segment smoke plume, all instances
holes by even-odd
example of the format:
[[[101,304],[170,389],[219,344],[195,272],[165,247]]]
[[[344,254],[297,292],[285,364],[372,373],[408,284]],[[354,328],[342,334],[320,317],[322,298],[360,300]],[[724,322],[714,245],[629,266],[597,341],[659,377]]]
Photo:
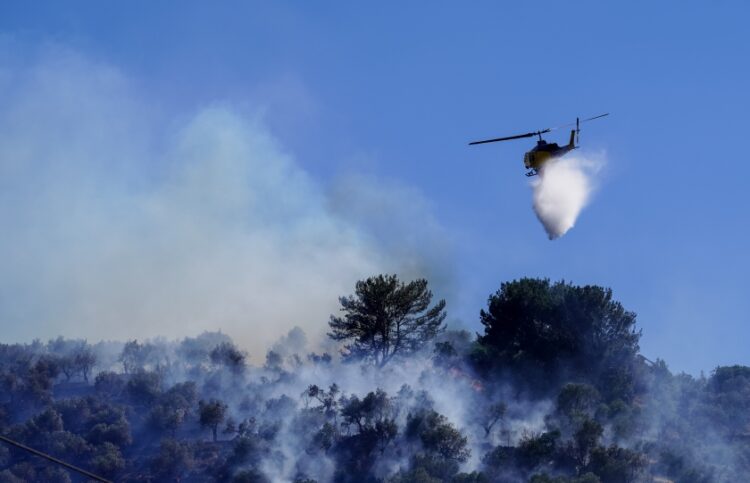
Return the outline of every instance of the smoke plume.
[[[533,208],[551,241],[562,236],[573,227],[581,211],[588,203],[595,187],[595,176],[601,166],[600,162],[579,156],[568,156],[549,161],[540,171],[538,176],[531,183],[533,191]]]
[[[357,189],[344,190],[317,178],[271,134],[255,111],[244,112],[224,104],[188,107],[187,112],[164,112],[119,71],[60,48],[31,61],[20,60],[12,65],[0,55],[0,249],[0,318],[6,328],[5,341],[44,338],[57,333],[94,339],[192,335],[204,330],[223,330],[260,358],[272,342],[295,325],[302,326],[313,340],[322,334],[328,316],[337,310],[337,297],[349,293],[357,280],[379,273],[397,273],[406,280],[440,273],[444,280],[449,279],[447,238],[420,193],[376,177],[358,177]],[[400,241],[385,247],[378,242],[381,231]],[[448,296],[440,286],[434,286],[439,297]],[[430,245],[429,253],[416,248]]]

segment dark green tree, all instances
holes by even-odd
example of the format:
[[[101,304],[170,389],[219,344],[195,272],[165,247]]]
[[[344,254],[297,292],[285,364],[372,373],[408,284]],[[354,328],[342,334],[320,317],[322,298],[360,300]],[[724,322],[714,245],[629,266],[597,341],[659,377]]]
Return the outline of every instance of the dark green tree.
[[[121,374],[110,371],[104,371],[97,374],[95,378],[95,388],[98,393],[108,398],[118,397],[122,392],[126,384],[126,378]]]
[[[443,415],[433,410],[422,410],[416,413],[408,415],[405,433],[408,439],[419,439],[423,448],[427,453],[445,460],[461,463],[467,461],[471,453],[468,447],[468,439]]]
[[[214,399],[207,402],[203,401],[204,400],[199,401],[199,419],[201,426],[210,428],[212,431],[213,441],[217,442],[217,434],[218,426],[224,421],[228,407],[224,402]]]
[[[383,390],[379,389],[377,391],[368,393],[363,399],[353,396],[344,402],[341,412],[344,421],[342,424],[346,426],[356,426],[357,430],[358,441],[366,442],[363,446],[368,448],[368,453],[376,448],[383,452],[389,443],[396,437],[397,427],[393,415],[392,401]]]
[[[441,300],[431,308],[432,293],[427,287],[427,280],[421,279],[406,283],[400,282],[396,275],[380,275],[356,283],[355,295],[340,298],[342,317],[331,316],[329,323],[331,330],[328,335],[334,340],[347,341],[345,358],[370,360],[382,368],[396,355],[407,355],[418,350],[434,338],[442,330],[445,317],[445,301]]]
[[[393,400],[383,391],[379,389],[369,393],[362,399],[355,395],[341,399],[341,421],[342,434],[340,438],[333,434],[334,448],[339,466],[338,471],[347,475],[361,475],[368,474],[377,457],[385,451],[397,435],[398,430],[394,417]],[[324,438],[329,435],[322,433],[316,443],[324,450],[327,442]],[[342,476],[339,480],[344,481],[366,481]]]
[[[736,437],[742,435],[750,434],[750,367],[736,365],[732,366],[721,366],[716,368],[709,379],[706,389],[706,399],[708,403],[707,411],[723,432],[730,437]]]
[[[96,355],[88,346],[84,345],[74,352],[73,357],[74,366],[77,372],[83,377],[84,381],[88,382],[92,370],[97,363],[97,359]]]
[[[125,386],[125,390],[130,399],[136,404],[140,405],[149,406],[158,398],[161,393],[162,378],[158,373],[140,370],[132,375]]]
[[[587,470],[595,474],[603,481],[609,483],[634,483],[644,481],[648,481],[647,475],[645,471],[648,465],[648,460],[645,455],[636,451],[613,445],[607,448],[599,447],[592,450]]]
[[[582,422],[580,426],[573,436],[573,454],[578,466],[579,470],[585,468],[589,462],[592,451],[596,448],[603,433],[603,428],[596,420],[587,419]]]
[[[550,464],[555,458],[560,437],[560,433],[555,431],[538,434],[530,434],[523,437],[519,443],[516,454],[517,462],[522,468],[531,469]]]
[[[166,439],[161,442],[158,453],[151,463],[152,470],[153,474],[163,481],[169,480],[174,481],[180,481],[182,475],[190,470],[194,463],[193,450],[189,444],[184,442],[180,442],[173,439]]]
[[[503,402],[498,402],[488,406],[485,410],[479,413],[480,424],[485,431],[485,437],[489,437],[493,428],[496,424],[504,419],[507,412],[507,405]]]
[[[124,418],[112,424],[103,423],[99,423],[93,426],[86,436],[87,442],[94,444],[101,444],[108,442],[120,447],[129,445],[132,441],[130,426],[127,420]]]
[[[512,371],[522,379],[534,384],[545,381],[546,385],[556,377],[566,375],[590,381],[599,387],[611,387],[610,381],[619,379],[615,393],[607,396],[628,400],[632,395],[632,373],[636,364],[640,331],[635,329],[635,314],[625,310],[619,302],[613,300],[611,290],[596,286],[576,286],[563,282],[552,283],[547,279],[524,278],[519,280],[502,284],[500,290],[489,298],[487,309],[480,312],[481,321],[484,326],[484,335],[479,337],[479,346],[473,357],[480,368],[487,370],[501,368]]]
[[[582,383],[568,383],[563,386],[558,395],[554,412],[546,419],[549,426],[556,427],[563,432],[564,435],[569,436],[586,420],[593,418],[600,400],[600,396],[597,390],[591,385]]]
[[[89,467],[95,472],[103,476],[110,478],[114,476],[125,467],[126,463],[118,447],[111,443],[106,442],[96,448],[94,456],[89,461]]]
[[[223,342],[212,349],[210,353],[210,359],[216,366],[225,367],[236,373],[240,373],[244,371],[246,367],[246,354],[239,349],[231,342]]]
[[[147,344],[141,344],[136,340],[126,342],[120,355],[119,360],[122,363],[124,371],[128,374],[136,372],[143,369],[146,363],[151,347]]]
[[[172,437],[174,438],[177,430],[185,421],[191,413],[191,408],[193,408],[197,399],[197,391],[195,383],[191,381],[189,382],[179,383],[175,385],[167,391],[160,395],[156,403],[149,412],[148,419],[153,428],[170,431]]]

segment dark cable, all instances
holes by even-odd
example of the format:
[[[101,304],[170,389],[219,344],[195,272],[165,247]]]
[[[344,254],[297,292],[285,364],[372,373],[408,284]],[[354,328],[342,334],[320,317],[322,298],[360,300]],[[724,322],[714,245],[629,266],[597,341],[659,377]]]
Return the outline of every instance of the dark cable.
[[[112,483],[111,481],[96,475],[83,469],[63,461],[47,454],[24,445],[8,438],[4,436],[0,435],[0,440],[5,442],[11,445],[36,455],[81,474],[91,479],[105,483]]]

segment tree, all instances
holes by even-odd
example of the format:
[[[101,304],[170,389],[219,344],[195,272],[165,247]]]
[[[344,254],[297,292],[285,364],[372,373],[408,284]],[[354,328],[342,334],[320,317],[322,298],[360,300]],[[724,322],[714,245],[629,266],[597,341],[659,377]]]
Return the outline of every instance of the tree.
[[[94,352],[88,347],[84,345],[79,348],[73,355],[73,363],[76,371],[81,374],[85,381],[88,382],[90,373],[97,362],[97,358]]]
[[[33,403],[43,403],[51,400],[51,395],[52,383],[59,375],[60,369],[56,358],[46,356],[38,359],[28,370],[23,378],[23,384],[21,388],[22,397]]]
[[[603,481],[609,483],[633,483],[643,481],[647,481],[646,469],[649,463],[648,458],[643,454],[633,450],[613,445],[607,448],[598,447],[591,451],[590,461],[587,469],[598,476]]]
[[[240,350],[231,342],[223,342],[212,349],[210,353],[210,359],[215,365],[229,368],[234,373],[240,373],[244,371],[246,366],[246,354]]]
[[[458,473],[460,463],[467,461],[470,455],[467,438],[449,422],[447,418],[433,410],[422,409],[414,413],[410,413],[407,417],[407,421],[404,433],[407,442],[416,443],[421,443],[421,450],[411,457],[409,473],[402,473],[393,481],[452,481],[454,476]]]
[[[210,401],[206,402],[202,400],[199,403],[199,420],[202,427],[209,427],[212,431],[213,441],[217,442],[217,434],[218,426],[224,421],[228,407],[224,402],[212,398]]]
[[[485,437],[489,437],[494,426],[500,421],[504,420],[507,410],[507,406],[503,401],[489,405],[484,412],[480,412],[479,417],[480,423],[485,432]]]
[[[158,397],[161,392],[162,377],[157,373],[145,371],[141,369],[130,377],[126,385],[125,389],[128,395],[136,404],[151,405]]]
[[[174,481],[180,481],[182,474],[190,470],[194,463],[192,447],[188,444],[171,439],[161,441],[157,456],[153,459],[151,465],[154,475],[163,481],[169,480]]]
[[[160,396],[157,402],[150,411],[148,418],[151,425],[159,429],[169,430],[174,438],[177,429],[183,424],[185,420],[190,414],[190,409],[194,407],[197,396],[197,390],[194,382],[185,382],[183,383],[178,383]]]
[[[87,382],[92,369],[97,364],[97,359],[96,355],[85,340],[66,340],[59,336],[57,339],[48,341],[47,350],[56,360],[60,370],[65,375],[66,381],[70,381],[75,375],[79,375]]]
[[[108,442],[120,447],[126,446],[132,444],[132,439],[129,422],[124,417],[112,424],[100,423],[93,426],[86,436],[87,442],[94,444],[101,444]]]
[[[597,390],[592,386],[588,384],[574,383],[568,383],[563,386],[558,395],[554,412],[549,418],[548,423],[553,422],[558,424],[563,433],[569,434],[584,421],[591,418],[594,414],[600,401],[600,396]]]
[[[26,425],[30,430],[31,433],[41,434],[44,433],[50,433],[64,430],[64,423],[60,414],[49,406],[48,408],[36,415],[28,421]]]
[[[125,467],[125,462],[119,449],[111,443],[106,442],[97,447],[94,455],[89,461],[89,467],[95,472],[106,477],[112,477]]]
[[[713,420],[717,422],[719,427],[732,437],[743,434],[750,434],[750,367],[736,365],[716,367],[707,383],[706,392],[706,399],[709,404],[709,409]]]
[[[61,356],[58,356],[56,361],[60,370],[64,375],[67,383],[73,377],[76,371],[74,357],[70,355],[65,355]]]
[[[442,324],[445,317],[445,301],[441,300],[431,308],[432,292],[427,289],[427,280],[421,279],[407,283],[400,282],[396,275],[381,275],[357,282],[354,295],[340,298],[341,309],[344,313],[343,317],[331,316],[329,323],[331,330],[328,335],[331,339],[348,342],[345,347],[347,359],[360,359],[371,360],[381,368],[397,355],[407,355],[418,350],[434,338],[444,328]]]
[[[343,401],[343,406],[341,410],[341,414],[344,420],[345,426],[356,426],[359,433],[363,433],[374,429],[376,423],[388,420],[391,415],[393,410],[391,400],[381,388],[374,392],[370,392],[362,399],[354,395]],[[310,386],[316,388],[316,386]]]
[[[481,369],[506,368],[515,372],[520,379],[535,383],[545,380],[544,386],[550,386],[549,382],[566,371],[596,384],[600,388],[606,388],[606,382],[622,377],[631,379],[639,347],[640,331],[635,329],[635,314],[624,309],[620,303],[613,300],[611,290],[596,286],[576,286],[563,282],[552,283],[547,279],[526,278],[502,284],[500,290],[489,297],[487,309],[480,312],[481,321],[484,326],[484,335],[479,337],[479,346],[475,359]],[[613,398],[629,399],[629,394],[607,394]],[[617,385],[626,393],[630,390],[630,385],[621,382]]]
[[[342,420],[341,427],[346,433],[338,442],[336,446],[337,458],[340,466],[338,470],[351,475],[359,475],[368,473],[377,456],[376,449],[381,455],[397,435],[398,429],[394,419],[394,410],[391,399],[383,390],[379,389],[374,392],[370,392],[362,399],[355,395],[341,399],[341,414]],[[327,441],[319,441],[321,447],[326,448]],[[335,431],[335,427],[327,427],[326,432]],[[328,435],[320,434],[321,439]],[[330,433],[332,439],[336,436]]]
[[[408,415],[405,433],[408,439],[419,439],[427,452],[446,460],[462,463],[468,460],[471,453],[468,447],[468,439],[457,429],[451,424],[445,416],[433,410],[422,410],[416,413]]]
[[[97,374],[95,380],[95,388],[97,392],[110,398],[119,396],[123,390],[126,384],[125,379],[122,375],[111,371],[104,371]]]
[[[194,338],[186,338],[182,341],[177,349],[177,355],[189,366],[200,367],[210,360],[210,353],[213,348],[223,343],[231,343],[231,338],[226,335],[219,332],[205,332]]]
[[[310,447],[314,449],[321,449],[326,452],[332,447],[338,434],[336,427],[327,421],[313,436]]]
[[[457,470],[457,466],[451,462],[443,461],[435,458],[418,455],[411,460],[410,464],[411,468],[407,471],[401,470],[386,482],[391,483],[442,483],[446,481],[451,481],[453,475]]]
[[[435,342],[433,353],[434,354],[433,359],[436,365],[448,368],[452,366],[458,359],[458,353],[455,349],[450,341]]]
[[[521,467],[530,470],[537,467],[548,465],[554,458],[560,436],[559,431],[552,431],[539,434],[525,434],[519,442],[517,450],[515,453],[516,464]]]
[[[591,419],[587,419],[582,422],[580,426],[573,436],[574,448],[574,457],[578,465],[579,470],[584,468],[588,464],[591,452],[597,447],[599,439],[603,433],[603,428],[599,423]]]
[[[305,400],[307,406],[313,400],[319,401],[320,405],[318,408],[327,418],[336,418],[339,403],[337,399],[340,391],[337,384],[333,383],[329,388],[329,392],[315,385],[310,385],[302,394],[303,399]]]
[[[46,449],[51,454],[68,461],[80,460],[91,453],[93,447],[83,437],[66,430],[43,434],[44,443],[38,447]]]
[[[124,346],[119,358],[119,360],[122,364],[125,373],[130,374],[144,369],[149,353],[151,350],[151,346],[147,344],[140,344],[137,340],[127,341]]]
[[[283,363],[283,358],[277,351],[269,350],[266,355],[266,360],[265,367],[269,370],[278,372],[282,371]]]

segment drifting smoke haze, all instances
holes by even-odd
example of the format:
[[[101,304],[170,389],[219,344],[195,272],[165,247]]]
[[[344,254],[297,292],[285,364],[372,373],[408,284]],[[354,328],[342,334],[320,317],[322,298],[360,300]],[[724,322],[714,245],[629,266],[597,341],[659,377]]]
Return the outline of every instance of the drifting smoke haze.
[[[195,334],[207,329],[223,329],[253,354],[262,355],[271,342],[297,324],[314,340],[322,333],[321,323],[334,311],[337,297],[351,290],[354,282],[373,273],[396,272],[406,278],[429,275],[439,296],[449,296],[451,273],[449,239],[431,213],[427,202],[415,190],[370,176],[350,175],[329,187],[310,176],[265,128],[262,118],[217,103],[190,114],[162,112],[137,93],[132,83],[112,66],[97,64],[65,49],[49,49],[34,62],[6,61],[0,76],[0,222],[0,314],[8,339],[23,340],[59,332],[79,337],[121,339]],[[419,219],[419,235],[410,229]],[[390,244],[380,243],[387,232]]]
[[[570,155],[547,162],[541,170],[536,178],[531,181],[531,185],[533,192],[533,208],[551,241],[562,236],[573,227],[580,213],[590,200],[596,185],[596,176],[602,165],[602,161],[588,158],[577,155]]]
[[[446,331],[415,353],[394,359],[382,368],[365,361],[344,362],[336,353],[312,353],[303,331],[295,327],[273,344],[263,364],[251,364],[226,334],[214,332],[177,340],[157,339],[126,343],[95,343],[61,338],[24,345],[0,345],[0,427],[5,435],[101,473],[115,481],[324,482],[351,483],[363,481],[408,482],[586,483],[679,481],[738,482],[747,471],[747,413],[743,405],[750,388],[750,367],[718,367],[708,379],[671,374],[662,360],[650,364],[636,353],[639,336],[617,304],[601,303],[602,288],[567,286],[568,296],[552,303],[557,316],[540,321],[541,331],[515,353],[499,352],[490,332],[503,329],[501,320],[477,339],[466,332]],[[524,308],[504,315],[511,320],[551,310],[547,294],[564,286],[535,278],[505,283],[486,310],[501,315],[500,299],[531,283],[543,291],[523,295]],[[43,473],[43,464],[23,453],[10,453],[0,445],[0,476],[10,481],[68,481],[64,472]],[[203,421],[205,403],[223,406],[215,423]],[[40,368],[58,364],[68,372],[40,375]],[[554,338],[562,333],[574,339],[575,352]],[[89,353],[88,377],[74,362]],[[581,320],[593,321],[598,337],[588,333]],[[51,383],[28,391],[42,377]]]

